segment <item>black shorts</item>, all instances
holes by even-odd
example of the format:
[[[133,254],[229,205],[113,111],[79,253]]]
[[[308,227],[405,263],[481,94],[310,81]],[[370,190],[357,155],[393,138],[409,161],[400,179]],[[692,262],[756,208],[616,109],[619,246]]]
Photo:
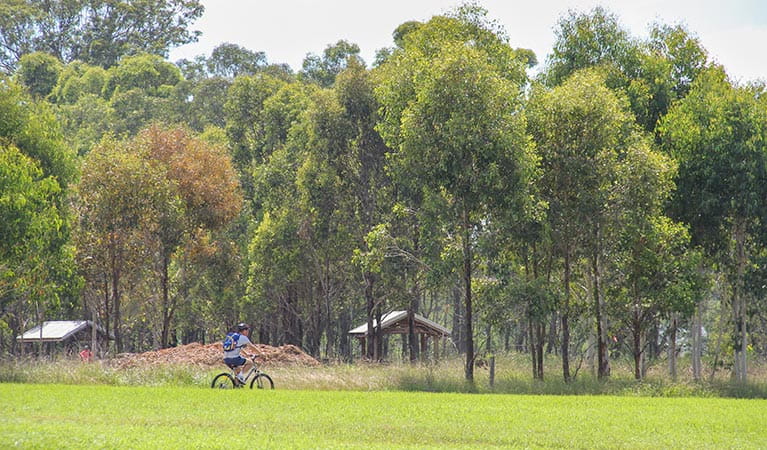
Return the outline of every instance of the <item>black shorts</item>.
[[[227,366],[234,367],[240,366],[246,363],[246,359],[241,356],[236,356],[238,357],[230,358],[224,358],[224,362]]]

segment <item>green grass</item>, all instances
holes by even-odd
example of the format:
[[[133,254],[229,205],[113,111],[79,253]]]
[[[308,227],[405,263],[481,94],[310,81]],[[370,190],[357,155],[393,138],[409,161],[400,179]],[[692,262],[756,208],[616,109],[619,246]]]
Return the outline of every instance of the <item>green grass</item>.
[[[524,447],[628,448],[760,448],[767,442],[767,427],[763,426],[767,411],[767,401],[707,398],[662,398],[595,396],[533,396],[396,392],[249,390],[224,391],[183,387],[129,387],[0,383],[0,448],[314,448],[386,448],[409,447],[433,448]]]

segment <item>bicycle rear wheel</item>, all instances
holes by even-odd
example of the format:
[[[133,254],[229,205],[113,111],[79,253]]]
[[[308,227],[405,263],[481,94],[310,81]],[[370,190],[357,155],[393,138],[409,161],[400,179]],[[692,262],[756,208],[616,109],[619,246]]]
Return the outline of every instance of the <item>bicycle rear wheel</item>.
[[[274,389],[274,385],[271,377],[262,373],[255,376],[255,378],[251,381],[250,388],[253,389],[255,388],[260,389]]]
[[[226,373],[221,373],[215,377],[211,385],[212,388],[225,389],[234,389],[236,386],[236,382],[230,374]]]

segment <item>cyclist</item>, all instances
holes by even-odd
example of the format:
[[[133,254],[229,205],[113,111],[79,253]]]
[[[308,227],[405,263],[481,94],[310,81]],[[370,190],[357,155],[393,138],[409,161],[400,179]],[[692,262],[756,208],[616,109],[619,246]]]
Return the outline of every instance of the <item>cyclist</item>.
[[[236,368],[238,381],[245,383],[243,378],[253,364],[249,359],[244,358],[241,353],[242,349],[252,342],[249,340],[250,328],[246,323],[239,323],[237,326],[237,333],[228,333],[236,339],[235,344],[233,349],[228,351],[224,350],[224,362],[228,367]],[[252,355],[246,354],[244,355],[249,357]]]

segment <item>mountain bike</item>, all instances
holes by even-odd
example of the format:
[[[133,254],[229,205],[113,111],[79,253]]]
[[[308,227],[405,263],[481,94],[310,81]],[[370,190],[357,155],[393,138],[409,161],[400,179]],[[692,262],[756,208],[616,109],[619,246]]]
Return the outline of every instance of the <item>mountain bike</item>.
[[[250,359],[254,363],[244,378],[244,382],[241,382],[236,376],[236,366],[227,365],[231,372],[224,372],[215,376],[211,385],[212,388],[227,389],[242,388],[249,383],[251,389],[255,388],[260,389],[274,389],[274,384],[270,376],[261,371],[255,361],[255,354]]]

